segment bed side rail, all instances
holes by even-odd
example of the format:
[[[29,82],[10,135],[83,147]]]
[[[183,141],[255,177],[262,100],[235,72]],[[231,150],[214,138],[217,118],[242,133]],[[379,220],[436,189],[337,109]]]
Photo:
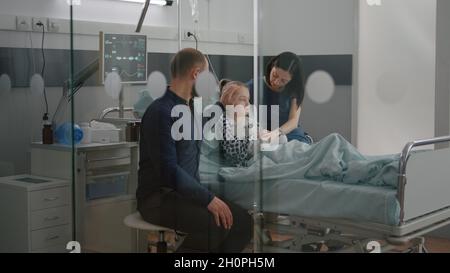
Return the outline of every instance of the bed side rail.
[[[406,174],[406,169],[409,158],[413,149],[417,147],[430,145],[448,142],[450,142],[450,136],[443,136],[445,137],[440,137],[429,139],[421,140],[410,142],[405,146],[401,154],[399,165],[398,186],[397,193],[397,197],[399,201],[401,210],[400,215],[400,225],[404,224],[404,217],[405,189],[407,181]]]

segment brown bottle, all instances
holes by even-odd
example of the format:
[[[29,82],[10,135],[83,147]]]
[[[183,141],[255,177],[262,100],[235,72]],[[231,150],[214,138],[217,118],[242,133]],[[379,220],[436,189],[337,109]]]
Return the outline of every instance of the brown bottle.
[[[130,121],[127,125],[126,130],[126,141],[129,142],[133,142],[134,140],[134,124],[131,122]]]
[[[134,141],[139,142],[140,140],[140,132],[141,122],[135,122],[134,126],[135,132],[135,134],[136,140]]]
[[[48,119],[48,114],[45,114],[43,118],[43,123],[42,136],[42,140],[43,144],[47,144],[48,145],[53,144],[53,131],[52,126]]]
[[[43,144],[48,144],[46,145],[53,144],[53,133],[52,126],[48,124],[45,124],[42,131],[42,138]]]

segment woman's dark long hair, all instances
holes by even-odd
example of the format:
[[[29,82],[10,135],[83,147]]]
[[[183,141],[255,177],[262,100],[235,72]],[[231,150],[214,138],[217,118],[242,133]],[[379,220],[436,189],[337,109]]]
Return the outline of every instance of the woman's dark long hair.
[[[289,96],[297,99],[297,103],[300,107],[303,101],[305,92],[305,77],[301,61],[299,57],[295,54],[291,52],[283,52],[277,56],[272,58],[266,67],[265,75],[267,82],[270,82],[270,74],[273,67],[279,68],[289,72],[292,76],[292,80],[287,84],[282,92]]]

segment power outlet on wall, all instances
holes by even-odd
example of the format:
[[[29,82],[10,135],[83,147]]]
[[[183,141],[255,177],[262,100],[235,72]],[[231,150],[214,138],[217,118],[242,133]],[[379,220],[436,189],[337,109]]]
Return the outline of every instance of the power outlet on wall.
[[[16,19],[16,30],[21,31],[30,31],[32,30],[31,25],[31,18],[29,17],[21,16],[17,16]]]
[[[242,33],[238,33],[237,35],[237,39],[239,43],[243,43],[247,42],[248,38],[247,35],[246,35]]]
[[[193,37],[189,37],[188,33],[191,32],[192,34],[192,31],[186,30],[185,32],[184,30],[184,35],[183,36],[184,40],[188,40],[193,39]]]
[[[48,23],[47,28],[48,32],[55,32],[53,33],[59,32],[60,28],[60,22],[58,20],[52,19],[48,19]]]
[[[183,39],[189,41],[195,41],[195,38],[193,36],[189,36],[188,33],[191,33],[195,35],[198,40],[202,39],[200,38],[200,34],[195,32],[196,31],[189,30],[185,30],[183,34]]]
[[[43,27],[46,32],[47,30],[47,18],[39,17],[33,17],[32,20],[32,30],[35,31],[42,31],[42,29]],[[41,26],[38,24],[42,24]]]

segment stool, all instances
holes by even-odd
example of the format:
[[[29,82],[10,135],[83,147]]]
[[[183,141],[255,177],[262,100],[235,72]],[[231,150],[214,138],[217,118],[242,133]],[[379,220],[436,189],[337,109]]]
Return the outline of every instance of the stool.
[[[124,224],[131,228],[135,228],[137,232],[137,250],[139,250],[139,234],[140,230],[155,231],[159,233],[159,240],[157,244],[157,253],[167,253],[167,243],[165,240],[165,232],[174,230],[167,228],[159,226],[146,222],[141,216],[139,212],[136,212],[124,218]],[[150,252],[150,245],[148,245],[148,252]]]

